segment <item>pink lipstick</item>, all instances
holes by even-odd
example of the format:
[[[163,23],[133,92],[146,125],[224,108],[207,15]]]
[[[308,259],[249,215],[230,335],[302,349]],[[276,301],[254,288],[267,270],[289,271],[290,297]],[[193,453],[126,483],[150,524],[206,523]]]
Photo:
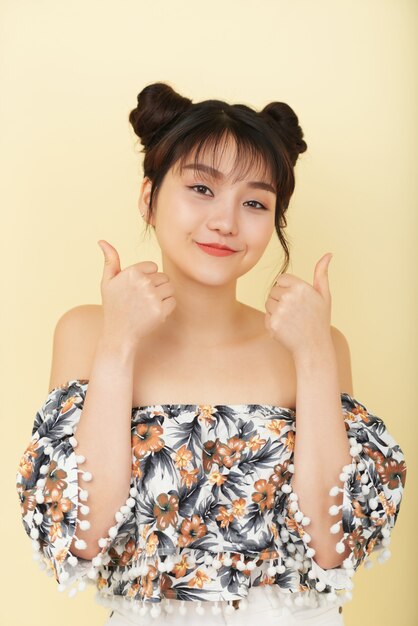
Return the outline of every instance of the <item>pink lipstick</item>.
[[[223,248],[219,248],[207,245],[201,244],[197,242],[196,242],[199,248],[208,254],[215,256],[228,256],[234,254],[236,251],[228,249]]]

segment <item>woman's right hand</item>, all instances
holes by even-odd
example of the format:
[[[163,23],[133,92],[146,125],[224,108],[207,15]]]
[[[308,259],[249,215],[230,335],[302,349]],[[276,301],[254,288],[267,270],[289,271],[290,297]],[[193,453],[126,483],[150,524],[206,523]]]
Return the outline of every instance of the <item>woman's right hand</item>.
[[[99,240],[98,244],[104,254],[105,261],[101,283],[101,292],[104,315],[104,322],[103,333],[106,337],[121,343],[137,345],[138,340],[152,332],[155,328],[162,324],[175,308],[176,302],[173,295],[174,289],[166,274],[158,271],[158,265],[152,261],[145,261],[137,263],[121,270],[119,255],[115,248],[105,240]]]

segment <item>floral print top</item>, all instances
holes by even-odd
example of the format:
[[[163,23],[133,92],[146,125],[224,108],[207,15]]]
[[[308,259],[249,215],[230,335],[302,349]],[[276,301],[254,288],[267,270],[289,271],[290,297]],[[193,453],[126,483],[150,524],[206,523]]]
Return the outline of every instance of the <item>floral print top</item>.
[[[330,495],[343,494],[342,504],[332,515],[342,510],[342,518],[329,532],[345,531],[343,539],[335,547],[341,555],[349,546],[350,554],[339,568],[323,569],[316,562],[305,527],[311,522],[298,508],[298,499],[291,486],[296,425],[295,410],[269,405],[200,405],[168,404],[133,407],[131,422],[132,464],[130,496],[116,515],[107,537],[99,539],[97,556],[90,560],[75,557],[68,548],[75,536],[80,550],[84,544],[82,536],[88,491],[79,485],[80,472],[86,482],[95,478],[80,468],[86,457],[77,454],[75,432],[89,385],[87,379],[73,379],[51,391],[35,416],[31,439],[20,460],[16,481],[24,528],[42,568],[55,578],[61,589],[68,589],[71,596],[90,582],[97,586],[96,600],[108,607],[122,606],[134,612],[151,607],[158,616],[163,601],[235,601],[246,598],[251,587],[270,586],[289,602],[316,606],[324,601],[341,604],[351,598],[352,576],[361,564],[379,551],[379,563],[390,556],[387,546],[399,512],[406,476],[405,454],[380,419],[347,393],[341,393],[341,410],[351,447],[352,464],[342,467],[341,484],[332,487]]]

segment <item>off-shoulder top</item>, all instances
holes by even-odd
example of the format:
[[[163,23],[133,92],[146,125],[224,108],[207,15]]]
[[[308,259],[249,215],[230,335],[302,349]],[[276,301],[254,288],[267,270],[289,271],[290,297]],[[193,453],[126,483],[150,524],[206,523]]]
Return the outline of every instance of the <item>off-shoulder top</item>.
[[[262,586],[276,594],[283,606],[341,604],[352,598],[353,576],[360,565],[371,566],[373,554],[379,563],[389,558],[390,535],[398,516],[405,483],[406,469],[404,453],[387,429],[384,422],[348,393],[341,393],[341,412],[350,444],[351,464],[342,467],[339,485],[331,486],[331,497],[343,493],[342,505],[329,508],[329,514],[343,516],[329,531],[335,534],[344,531],[343,539],[336,543],[336,552],[343,554],[347,546],[352,550],[340,567],[325,570],[317,564],[307,528],[311,520],[302,513],[291,484],[297,413],[289,408],[260,404],[210,405],[163,404],[133,407],[131,422],[132,464],[130,494],[125,504],[115,514],[115,523],[98,543],[98,554],[92,559],[77,558],[69,549],[74,536],[77,549],[86,548],[82,532],[91,526],[88,520],[88,490],[79,485],[80,474],[85,482],[95,478],[81,467],[86,458],[77,452],[75,434],[88,388],[88,379],[73,379],[51,391],[35,415],[31,439],[20,460],[16,481],[24,528],[31,539],[35,560],[71,597],[91,582],[96,588],[95,600],[102,605],[157,617],[163,610],[172,611],[174,603],[183,613],[192,608],[202,614],[209,605],[215,613],[220,601],[244,605],[251,587]]]

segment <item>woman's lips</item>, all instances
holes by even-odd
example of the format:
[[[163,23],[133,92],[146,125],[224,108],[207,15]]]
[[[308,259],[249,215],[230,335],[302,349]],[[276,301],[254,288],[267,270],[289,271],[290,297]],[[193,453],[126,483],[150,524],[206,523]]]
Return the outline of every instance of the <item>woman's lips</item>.
[[[216,247],[209,246],[196,242],[199,248],[208,254],[215,256],[227,256],[231,255],[235,253],[235,251],[231,250],[215,248]]]

